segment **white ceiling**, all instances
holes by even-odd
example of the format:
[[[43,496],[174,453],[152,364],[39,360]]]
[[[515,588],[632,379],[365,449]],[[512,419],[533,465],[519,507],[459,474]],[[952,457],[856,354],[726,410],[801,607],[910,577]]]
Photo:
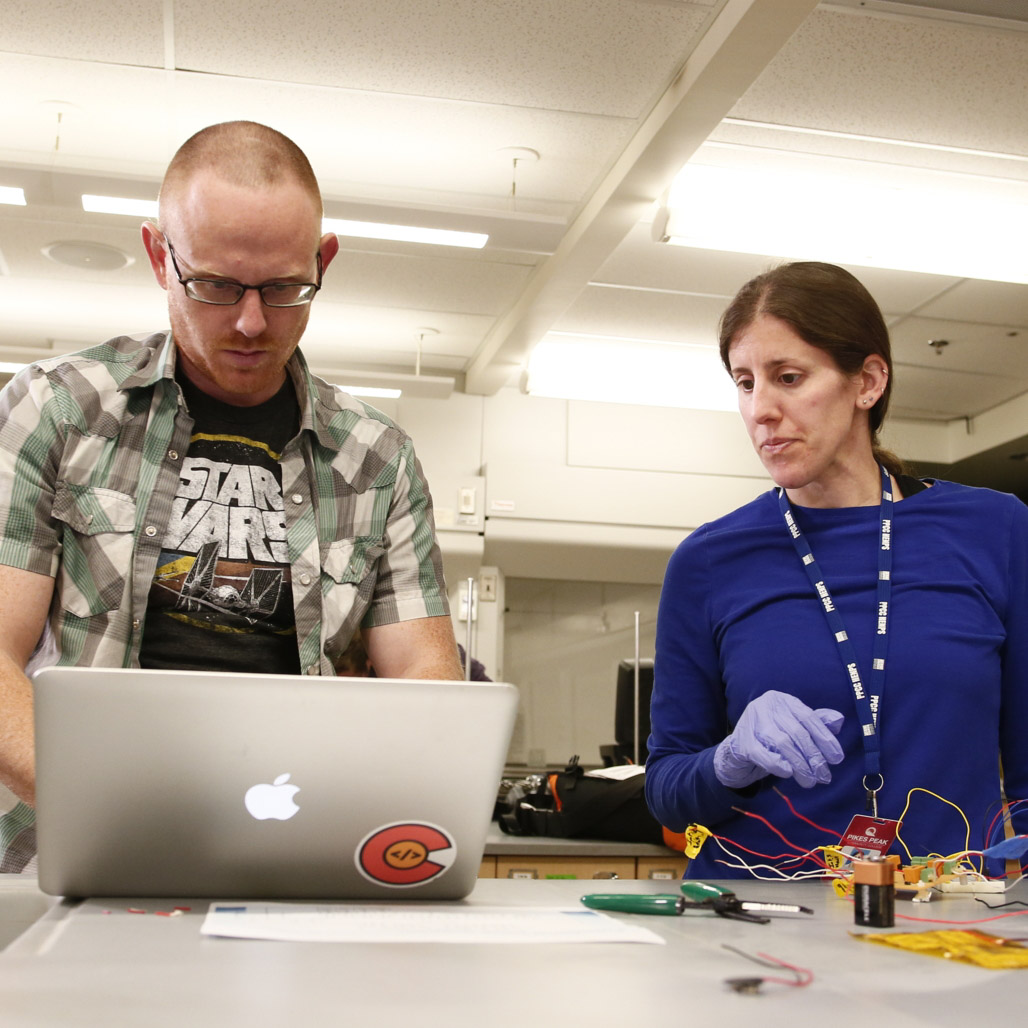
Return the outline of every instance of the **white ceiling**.
[[[315,368],[413,371],[420,336],[423,372],[456,375],[460,389],[487,394],[517,381],[525,358],[546,330],[712,345],[717,316],[740,285],[768,264],[767,258],[658,245],[650,236],[653,202],[681,164],[701,148],[743,146],[748,160],[784,150],[851,157],[968,173],[1023,185],[1028,179],[1028,3],[1023,0],[834,0],[424,0],[340,0],[284,4],[275,0],[0,0],[0,184],[25,187],[28,207],[0,206],[0,360],[26,359],[165,324],[163,293],[154,285],[139,240],[138,219],[82,213],[82,191],[153,198],[171,153],[194,130],[216,121],[248,117],[282,129],[306,150],[324,188],[327,215],[486,230],[491,242],[480,251],[347,239],[314,308],[305,349]],[[892,327],[897,365],[893,414],[934,421],[970,418],[1028,392],[1028,286],[853,268],[880,301]],[[113,272],[67,267],[44,256],[43,249],[61,240],[106,243],[131,256],[133,264]],[[540,160],[518,162],[516,198],[512,198],[512,147],[534,149]],[[926,344],[941,337],[950,343],[939,353]]]

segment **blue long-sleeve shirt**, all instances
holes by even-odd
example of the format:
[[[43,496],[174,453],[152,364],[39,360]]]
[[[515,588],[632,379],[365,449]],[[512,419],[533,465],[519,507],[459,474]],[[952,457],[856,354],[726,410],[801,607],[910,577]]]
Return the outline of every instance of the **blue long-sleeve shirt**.
[[[764,816],[801,850],[837,842],[853,814],[865,812],[864,753],[852,687],[822,610],[785,527],[774,490],[727,516],[698,529],[681,544],[669,563],[660,600],[646,786],[649,805],[660,822],[677,831],[695,821],[733,842],[776,858],[793,851],[765,825],[733,808]],[[984,830],[1000,802],[1000,754],[1008,798],[1028,798],[1028,507],[1010,495],[940,481],[894,505],[892,532],[893,562],[886,681],[878,717],[884,784],[878,796],[880,817],[900,818],[911,788],[929,789],[960,807],[970,820],[970,843],[962,817],[952,806],[923,793],[913,793],[900,835],[914,856],[982,848]],[[791,693],[813,708],[832,707],[847,716],[839,736],[845,755],[830,784],[807,789],[772,775],[744,791],[721,786],[713,771],[713,749],[728,734],[749,701],[771,688]],[[793,507],[856,649],[862,680],[868,683],[876,613],[879,507],[816,509]],[[737,862],[709,839],[688,870],[691,877],[725,877],[749,873],[719,861]],[[796,816],[771,786],[777,786],[818,829]],[[743,852],[747,864],[783,863]],[[1028,832],[1028,810],[1017,827]]]

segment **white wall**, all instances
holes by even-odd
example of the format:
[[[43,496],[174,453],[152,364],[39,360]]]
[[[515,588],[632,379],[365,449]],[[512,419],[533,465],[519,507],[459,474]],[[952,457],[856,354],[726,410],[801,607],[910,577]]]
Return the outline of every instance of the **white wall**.
[[[615,688],[618,662],[635,657],[635,611],[640,613],[640,656],[653,658],[659,586],[508,578],[507,584],[506,640],[508,649],[507,675],[521,689],[521,704],[509,760],[535,767],[547,764],[563,765],[574,753],[580,755],[583,764],[600,764],[599,746],[614,743]]]
[[[483,561],[498,565],[509,576],[659,583],[669,551],[689,530],[747,501],[770,484],[752,451],[736,414],[532,398],[507,388],[488,398],[454,394],[448,401],[400,400],[394,416],[413,437],[439,512],[453,510],[462,482],[484,481]],[[448,516],[439,525],[449,534]]]

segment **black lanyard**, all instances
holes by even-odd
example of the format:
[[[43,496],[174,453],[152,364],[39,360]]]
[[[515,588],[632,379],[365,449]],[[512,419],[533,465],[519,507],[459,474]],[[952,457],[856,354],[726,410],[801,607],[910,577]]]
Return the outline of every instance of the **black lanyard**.
[[[779,505],[797,553],[821,603],[831,631],[837,643],[848,683],[852,689],[861,726],[865,758],[865,772],[863,784],[867,792],[868,806],[877,817],[877,793],[884,783],[881,768],[880,741],[877,718],[885,683],[885,660],[887,648],[892,560],[891,537],[893,498],[889,473],[881,466],[882,484],[878,561],[877,602],[870,682],[867,690],[861,679],[854,648],[809,545],[795,521],[785,490],[779,487]],[[868,784],[871,777],[877,777],[879,783],[873,788]]]

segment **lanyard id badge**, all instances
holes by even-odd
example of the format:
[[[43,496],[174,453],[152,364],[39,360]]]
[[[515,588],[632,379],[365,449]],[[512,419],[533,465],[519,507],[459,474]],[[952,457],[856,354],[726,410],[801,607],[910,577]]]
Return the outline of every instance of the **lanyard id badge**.
[[[882,478],[878,559],[877,598],[870,678],[866,688],[861,677],[854,647],[810,547],[796,522],[784,488],[778,488],[779,506],[794,546],[813,588],[819,599],[837,646],[854,699],[862,731],[865,772],[863,782],[867,795],[868,810],[877,818],[877,794],[883,784],[878,723],[878,713],[885,684],[885,661],[887,649],[891,587],[892,554],[891,539],[893,500],[890,476],[884,467],[879,466]]]

